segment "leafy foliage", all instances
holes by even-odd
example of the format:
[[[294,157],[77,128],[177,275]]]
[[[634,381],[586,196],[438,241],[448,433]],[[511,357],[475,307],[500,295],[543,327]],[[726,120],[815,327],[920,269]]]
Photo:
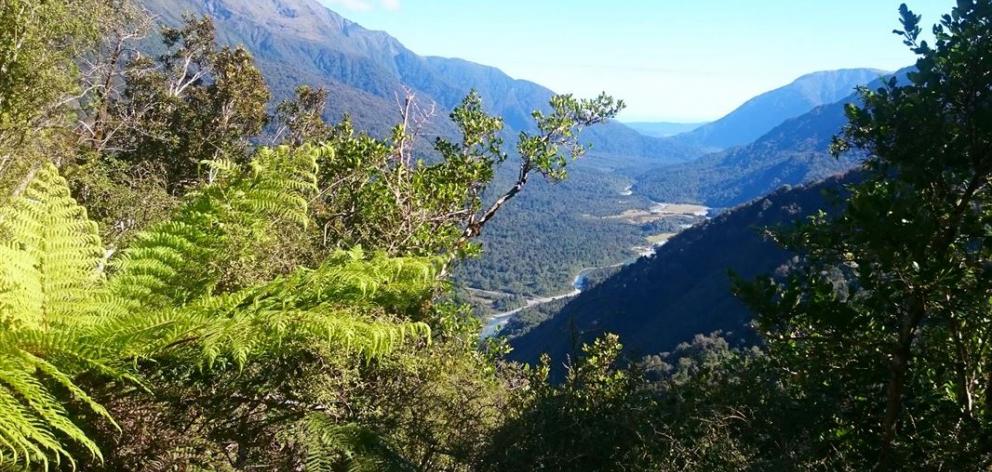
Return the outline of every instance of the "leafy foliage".
[[[514,397],[513,414],[495,434],[484,461],[483,470],[559,470],[582,471],[625,470],[644,471],[671,470],[741,470],[750,467],[760,470],[774,470],[784,468],[786,459],[762,463],[758,447],[764,446],[778,453],[774,446],[762,444],[761,425],[753,423],[746,408],[777,399],[762,383],[763,361],[759,352],[733,350],[717,333],[710,336],[696,336],[691,343],[683,343],[672,352],[633,363],[621,356],[622,346],[615,335],[608,334],[582,347],[582,352],[569,366],[564,381],[557,385],[545,382],[550,370],[547,358],[530,373],[529,389],[519,389]]]
[[[109,82],[124,88],[79,101],[82,152],[59,167],[33,160],[0,210],[0,468],[84,468],[88,470],[662,470],[987,468],[992,360],[989,347],[988,207],[990,198],[988,59],[992,2],[963,0],[935,31],[935,45],[918,42],[921,19],[903,7],[901,37],[921,58],[909,85],[862,91],[862,105],[848,107],[849,124],[834,149],[867,154],[864,180],[853,181],[845,213],[821,213],[777,239],[801,256],[778,268],[777,278],[737,286],[757,312],[764,349],[737,350],[719,335],[698,336],[664,354],[633,360],[614,335],[597,336],[617,319],[631,327],[646,317],[600,311],[550,323],[561,339],[587,343],[560,377],[549,360],[530,368],[504,363],[509,347],[499,339],[478,345],[479,323],[466,307],[446,303],[449,268],[477,251],[476,238],[536,174],[554,183],[573,171],[570,161],[586,152],[578,131],[613,117],[624,105],[605,95],[589,100],[552,95],[547,107],[525,118],[488,115],[479,92],[451,105],[450,117],[461,138],[441,137],[425,148],[422,132],[431,113],[407,95],[398,124],[386,140],[356,131],[348,120],[333,126],[322,121],[325,90],[305,87],[275,109],[274,137],[292,145],[253,149],[268,122],[268,89],[246,50],[216,47],[212,21],[189,17],[182,27],[163,31],[166,53],[154,60],[138,55],[112,64]],[[758,271],[787,257],[739,221],[773,223],[796,217],[815,196],[808,192],[782,192],[681,236],[698,244],[679,255],[678,238],[654,260],[637,264],[589,293],[619,293],[664,273],[704,268],[702,284],[640,287],[677,304],[714,296],[727,261],[699,249],[722,246],[712,227],[737,225],[736,264]],[[87,42],[88,30],[56,30],[50,38],[38,27],[68,14],[44,3],[28,42],[45,67],[75,59],[38,48]],[[629,329],[633,344],[683,337],[723,312]],[[18,100],[60,109],[72,73],[59,75],[57,87]],[[666,223],[606,232],[622,244]],[[616,211],[613,201],[590,205],[587,218],[602,218]],[[509,217],[503,225],[528,225],[527,238],[551,227]],[[24,65],[19,63],[12,91],[29,94]],[[147,202],[146,214],[132,219],[121,203]],[[587,180],[580,185],[603,186],[614,199],[619,180]],[[772,152],[757,173],[781,167],[780,153]],[[504,148],[509,120],[518,134],[512,153]],[[0,25],[12,29],[11,11],[1,10]],[[515,175],[500,176],[499,165],[512,162]],[[451,100],[452,86],[429,88]],[[113,248],[104,248],[100,233],[113,237]],[[825,143],[818,127],[813,148]],[[570,350],[560,340],[555,355]]]
[[[244,241],[239,239],[241,230],[261,231],[272,225],[298,222],[306,207],[302,196],[313,187],[315,151],[307,149],[295,152],[284,149],[260,152],[250,171],[220,176],[200,193],[191,197],[174,219],[144,233],[110,272],[94,225],[69,195],[66,183],[52,166],[43,167],[26,192],[4,208],[0,222],[5,233],[0,298],[4,356],[2,400],[5,404],[3,460],[31,464],[71,457],[61,440],[63,436],[99,457],[98,449],[69,416],[61,391],[85,405],[93,412],[106,418],[108,414],[74,379],[86,372],[125,380],[133,377],[127,359],[181,354],[185,345],[195,346],[192,360],[212,367],[220,360],[239,366],[282,349],[340,348],[372,358],[388,352],[408,336],[426,336],[427,326],[372,318],[373,311],[411,311],[410,296],[424,293],[433,285],[435,269],[429,261],[365,258],[360,250],[330,258],[316,270],[301,269],[291,276],[239,290],[222,289],[223,271],[192,270],[228,260]]]
[[[607,336],[583,347],[584,356],[581,361],[570,369],[562,387],[551,386],[545,381],[549,371],[547,358],[532,374],[531,383],[535,389],[522,399],[525,404],[515,408],[523,413],[521,417],[513,419],[495,439],[487,465],[492,470],[517,470],[527,467],[552,470],[608,470],[612,467],[630,467],[631,463],[627,453],[641,445],[635,439],[638,435],[635,419],[650,405],[647,397],[639,398],[636,381],[628,372],[612,369],[620,353],[621,346],[615,336]]]
[[[111,16],[116,2],[81,0],[54,2],[37,2],[26,0],[10,0],[0,5],[0,27],[5,33],[0,43],[0,150],[0,183],[11,177],[4,174],[12,168],[17,169],[15,158],[21,160],[29,157],[22,154],[25,148],[35,151],[34,144],[51,134],[50,125],[64,124],[70,94],[77,92],[75,77],[65,71],[75,69],[73,61],[97,41],[101,33],[100,17]]]
[[[167,52],[154,60],[140,55],[128,63],[123,73],[125,87],[120,96],[107,97],[113,117],[96,125],[106,128],[117,129],[109,143],[108,150],[116,150],[111,157],[160,169],[170,193],[178,194],[201,179],[202,165],[206,162],[223,160],[242,161],[247,157],[248,139],[261,132],[268,119],[266,107],[270,97],[268,89],[250,54],[244,48],[216,47],[214,26],[210,19],[187,17],[182,28],[163,28],[162,36]]]
[[[261,244],[273,235],[267,233],[274,220],[302,227],[309,223],[307,201],[316,191],[316,161],[322,150],[309,148],[294,150],[283,147],[276,149],[263,149],[256,154],[248,172],[239,172],[233,162],[220,161],[211,163],[211,184],[187,196],[187,201],[172,220],[153,226],[136,238],[115,263],[116,276],[111,286],[112,291],[145,306],[166,307],[173,303],[188,301],[210,292],[217,285],[236,287],[241,286],[231,273],[241,257],[253,257],[250,245]],[[213,261],[210,267],[194,267],[190,261]]]
[[[0,269],[0,349],[3,354],[0,372],[0,441],[0,458],[3,462],[40,463],[47,467],[50,457],[56,461],[67,455],[62,436],[79,443],[93,455],[100,454],[96,444],[69,418],[64,405],[52,390],[52,385],[83,402],[98,415],[108,418],[107,412],[73,382],[73,375],[92,369],[118,376],[123,374],[104,365],[105,356],[114,346],[88,340],[85,331],[86,319],[98,313],[98,306],[91,301],[90,294],[102,282],[101,263],[102,254],[95,224],[85,219],[85,210],[71,199],[65,182],[51,165],[43,166],[22,195],[0,210],[0,260],[4,261]]]
[[[313,415],[306,419],[302,434],[308,445],[308,455],[306,461],[306,470],[317,472],[336,471],[341,460],[339,456],[344,456],[345,461],[349,463],[348,470],[356,472],[389,471],[405,471],[416,470],[412,464],[407,464],[403,457],[383,442],[382,437],[353,424],[345,425],[338,424],[321,415]]]
[[[903,28],[896,31],[920,58],[905,87],[891,80],[881,89],[860,91],[864,105],[847,107],[849,123],[833,145],[837,153],[859,148],[868,154],[865,182],[852,186],[845,212],[834,220],[819,214],[793,231],[779,235],[781,242],[805,255],[801,265],[783,284],[762,281],[744,290],[757,312],[772,355],[800,377],[809,395],[836,406],[832,419],[819,426],[837,434],[825,434],[822,443],[849,456],[847,460],[884,469],[911,467],[977,469],[988,464],[987,450],[989,398],[987,333],[989,329],[988,227],[990,199],[988,153],[990,140],[989,59],[992,2],[963,1],[934,28],[935,45],[918,41],[920,18],[904,6],[900,10]]]

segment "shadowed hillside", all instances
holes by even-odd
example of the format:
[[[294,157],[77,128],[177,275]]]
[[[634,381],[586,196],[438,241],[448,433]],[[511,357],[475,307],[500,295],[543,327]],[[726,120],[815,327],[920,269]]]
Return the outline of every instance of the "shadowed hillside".
[[[788,262],[789,255],[762,235],[763,228],[792,223],[820,209],[829,207],[823,193],[836,191],[853,177],[831,179],[813,186],[781,190],[681,233],[659,248],[654,256],[642,258],[568,303],[559,313],[512,342],[514,348],[511,358],[534,363],[542,353],[549,353],[557,367],[578,346],[608,332],[621,335],[628,355],[635,357],[668,351],[697,334],[720,330],[738,340],[750,334],[748,326],[750,315],[744,304],[731,294],[730,271],[746,279],[775,271]]]

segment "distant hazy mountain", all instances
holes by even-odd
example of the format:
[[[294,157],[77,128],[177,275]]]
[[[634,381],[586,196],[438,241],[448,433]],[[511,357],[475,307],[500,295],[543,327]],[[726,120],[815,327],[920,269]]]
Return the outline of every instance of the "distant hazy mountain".
[[[534,363],[542,353],[550,354],[556,369],[579,346],[605,333],[618,333],[628,355],[635,357],[669,351],[679,343],[690,340],[696,334],[722,330],[733,340],[746,340],[751,333],[749,326],[751,315],[747,309],[731,292],[729,270],[748,279],[764,274],[770,274],[788,262],[790,255],[762,236],[761,228],[789,223],[824,208],[830,208],[823,197],[825,191],[840,191],[842,183],[852,180],[854,176],[836,178],[808,187],[781,190],[681,233],[659,248],[654,256],[642,258],[566,304],[560,312],[523,335],[512,340],[511,359]]]
[[[802,76],[788,85],[754,97],[727,115],[718,120],[676,137],[676,139],[686,144],[713,150],[725,149],[734,146],[750,143],[790,118],[797,117],[819,106],[833,103],[852,94],[856,86],[866,84],[880,77],[886,72],[873,69],[847,69],[843,70],[817,72]]]
[[[800,117],[790,119],[750,145],[738,147],[708,155],[691,162],[650,170],[637,178],[636,191],[657,201],[698,203],[717,208],[733,207],[773,191],[784,185],[795,185],[815,181],[846,170],[855,165],[859,159],[854,155],[836,159],[829,154],[830,139],[843,127],[844,120],[843,107],[846,101],[818,108]]]
[[[708,123],[705,122],[693,123],[659,122],[624,122],[625,125],[646,136],[663,137],[669,137],[692,131]]]
[[[691,162],[649,170],[638,178],[635,187],[637,191],[657,201],[702,203],[712,207],[731,207],[744,203],[773,191],[782,185],[797,185],[815,181],[847,170],[857,164],[860,156],[850,155],[837,159],[829,154],[829,146],[833,136],[839,132],[846,121],[844,110],[845,106],[858,100],[857,94],[851,93],[842,99],[830,104],[818,107],[800,116],[787,120],[750,144],[711,154]],[[909,69],[903,69],[893,75],[903,81]],[[870,88],[882,87],[881,78],[869,83]]]
[[[398,110],[396,96],[409,87],[424,103],[437,102],[439,110],[437,134],[452,133],[446,114],[473,88],[480,92],[490,112],[504,117],[512,133],[529,126],[531,110],[545,108],[552,91],[532,82],[514,79],[495,68],[462,60],[418,56],[386,33],[368,30],[326,8],[315,0],[138,0],[168,24],[178,24],[183,13],[208,14],[214,18],[220,40],[228,44],[243,44],[253,53],[277,99],[290,96],[296,85],[303,83],[327,87],[331,91],[328,116],[334,120],[349,112],[359,128],[383,133],[396,121]],[[662,139],[644,136],[616,122],[591,130],[584,138],[599,154],[648,157],[664,162],[684,160],[694,154],[690,148]]]

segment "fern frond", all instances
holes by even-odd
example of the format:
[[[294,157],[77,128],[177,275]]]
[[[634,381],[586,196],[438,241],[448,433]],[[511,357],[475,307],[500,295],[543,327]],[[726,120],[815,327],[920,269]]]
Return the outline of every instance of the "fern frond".
[[[264,148],[258,151],[248,171],[226,166],[216,166],[218,174],[211,184],[188,196],[185,203],[173,218],[142,233],[114,264],[115,273],[110,282],[110,291],[134,307],[162,308],[191,301],[211,291],[222,275],[217,269],[218,263],[232,257],[231,234],[248,231],[262,234],[276,225],[291,223],[305,225],[309,219],[307,211],[308,196],[316,191],[316,164],[319,150],[309,147],[297,148],[280,147],[272,149]]]
[[[65,400],[54,395],[51,385],[58,386],[97,415],[112,422],[109,413],[73,382],[71,378],[58,366],[37,355],[17,347],[9,332],[0,335],[0,464],[39,464],[47,470],[50,460],[59,463],[63,458],[74,464],[72,457],[62,445],[68,442],[76,444],[98,459],[102,457],[97,444],[88,437],[84,431],[71,420],[64,406]]]
[[[0,267],[0,321],[21,326],[39,326],[49,319],[78,315],[90,308],[90,293],[102,280],[101,263],[104,251],[100,241],[97,225],[87,218],[86,211],[71,198],[66,181],[52,164],[46,164],[38,172],[23,194],[0,207],[0,261],[4,262]]]
[[[292,275],[263,285],[228,294],[208,295],[185,305],[152,312],[131,312],[115,317],[93,331],[94,341],[100,340],[117,349],[129,346],[124,354],[130,357],[147,357],[180,343],[199,346],[201,363],[210,368],[221,356],[241,367],[249,359],[302,346],[357,354],[369,359],[384,356],[410,338],[430,340],[430,329],[425,323],[401,322],[388,314],[414,304],[430,291],[437,271],[437,263],[429,259],[397,259],[379,255],[365,260],[360,250],[336,253],[317,269],[300,269]]]
[[[416,466],[405,459],[381,436],[356,424],[344,424],[336,423],[328,416],[315,413],[307,416],[301,423],[301,433],[306,448],[305,467],[308,472],[337,471],[342,464],[351,472],[403,472],[417,470]]]
[[[410,310],[435,284],[440,261],[432,258],[390,257],[380,253],[367,258],[361,247],[346,251],[340,250],[333,253],[315,270],[301,270],[291,277],[265,285],[260,289],[272,293],[292,294],[297,303],[313,306],[329,300],[350,304],[368,302],[394,312],[404,312]]]
[[[83,330],[75,323],[92,315],[98,309],[91,295],[103,281],[102,266],[103,251],[95,223],[88,220],[85,210],[71,198],[66,182],[53,165],[47,164],[40,169],[23,194],[10,200],[0,211],[0,365],[0,463],[40,464],[46,469],[51,461],[72,460],[63,445],[67,439],[99,458],[99,449],[70,418],[64,406],[64,400],[53,393],[53,387],[66,392],[97,415],[109,419],[107,412],[72,381],[71,377],[87,364],[99,364],[102,357],[75,336]]]

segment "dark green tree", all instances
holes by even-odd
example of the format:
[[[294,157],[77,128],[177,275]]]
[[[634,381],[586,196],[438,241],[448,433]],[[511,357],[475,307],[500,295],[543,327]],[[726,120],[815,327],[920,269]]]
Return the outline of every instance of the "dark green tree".
[[[781,444],[769,440],[769,430],[751,415],[752,409],[779,400],[765,382],[767,378],[764,359],[758,352],[733,350],[717,332],[710,336],[698,335],[692,342],[679,345],[674,352],[650,356],[633,365],[621,357],[622,348],[616,336],[608,334],[583,347],[581,355],[570,365],[562,383],[549,383],[547,362],[529,372],[529,383],[515,389],[508,420],[494,433],[480,470],[610,471],[707,470],[780,470],[797,462]],[[781,434],[795,433],[795,429],[786,429]]]
[[[262,76],[249,53],[242,48],[216,46],[214,28],[210,18],[186,17],[182,28],[164,28],[161,34],[166,52],[156,57],[150,57],[137,48],[152,22],[144,12],[124,0],[114,21],[104,21],[106,32],[102,47],[88,57],[86,63],[91,65],[80,81],[87,92],[80,97],[76,128],[77,151],[66,163],[65,174],[73,188],[73,192],[101,225],[101,234],[113,245],[123,244],[134,232],[167,217],[183,194],[217,175],[206,163],[226,160],[243,164],[249,159],[252,138],[261,133],[268,120],[267,108],[270,95]]]
[[[848,124],[833,145],[837,155],[855,149],[867,153],[862,182],[851,186],[844,212],[834,219],[822,213],[796,229],[778,234],[785,246],[803,255],[801,263],[783,283],[763,281],[742,290],[755,309],[770,352],[810,404],[810,411],[828,412],[815,427],[821,432],[817,454],[847,454],[847,460],[885,470],[918,467],[970,470],[989,462],[992,409],[992,312],[989,301],[992,294],[992,210],[992,22],[992,1],[963,0],[933,28],[935,43],[920,41],[920,18],[904,5],[900,8],[902,28],[896,32],[919,58],[905,85],[893,78],[880,90],[861,89],[861,104],[847,107]]]
[[[115,150],[112,157],[136,165],[144,165],[163,175],[169,194],[180,194],[194,184],[210,178],[208,170],[202,166],[203,162],[224,159],[243,163],[248,157],[250,139],[260,133],[268,120],[267,105],[271,95],[249,52],[240,47],[217,47],[215,40],[215,31],[211,18],[186,17],[182,28],[166,28],[162,30],[163,42],[168,51],[155,59],[140,55],[128,65],[124,73],[125,88],[119,102],[111,105],[120,121],[128,121],[127,126],[120,130],[109,148]]]
[[[583,355],[568,371],[565,381],[559,386],[548,382],[549,366],[547,358],[529,374],[529,388],[517,397],[513,410],[515,414],[494,437],[483,470],[538,470],[563,471],[647,470],[643,454],[651,435],[652,422],[648,419],[655,411],[656,404],[650,393],[644,389],[637,375],[616,367],[622,347],[615,335],[608,335],[583,347]]]

